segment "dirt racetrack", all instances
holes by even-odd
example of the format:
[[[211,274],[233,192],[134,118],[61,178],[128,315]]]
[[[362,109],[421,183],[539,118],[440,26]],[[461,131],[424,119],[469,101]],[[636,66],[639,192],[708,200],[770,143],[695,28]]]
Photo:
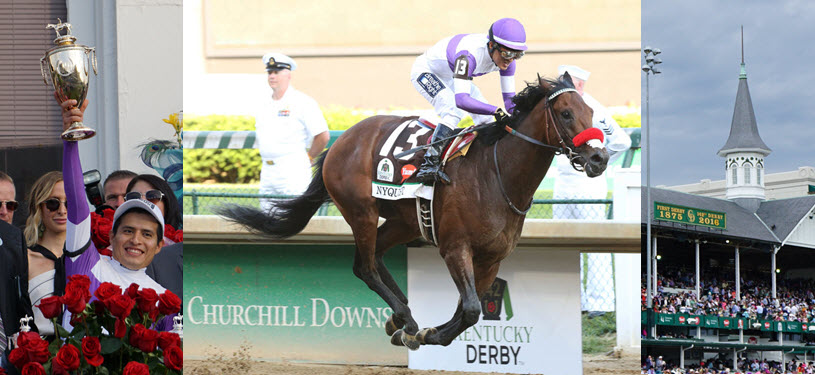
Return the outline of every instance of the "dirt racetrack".
[[[238,356],[231,358],[218,358],[202,361],[187,360],[184,367],[185,373],[193,375],[238,374],[255,375],[309,375],[313,374],[326,375],[467,375],[484,375],[488,373],[477,373],[448,371],[435,371],[413,370],[402,367],[308,364],[285,362],[261,362]],[[620,357],[615,357],[603,355],[583,355],[583,371],[584,375],[603,374],[615,375],[636,374],[639,368],[639,356],[631,354]],[[499,373],[489,373],[495,375]]]

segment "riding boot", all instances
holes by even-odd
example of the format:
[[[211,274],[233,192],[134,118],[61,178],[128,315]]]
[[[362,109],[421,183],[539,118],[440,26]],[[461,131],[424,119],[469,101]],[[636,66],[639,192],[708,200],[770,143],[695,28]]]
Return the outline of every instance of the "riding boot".
[[[440,180],[448,185],[451,181],[448,175],[441,170],[441,153],[445,142],[441,142],[428,148],[425,154],[424,162],[421,166],[416,176],[419,181],[428,185]],[[437,126],[432,138],[431,143],[452,135],[454,130],[440,124]]]

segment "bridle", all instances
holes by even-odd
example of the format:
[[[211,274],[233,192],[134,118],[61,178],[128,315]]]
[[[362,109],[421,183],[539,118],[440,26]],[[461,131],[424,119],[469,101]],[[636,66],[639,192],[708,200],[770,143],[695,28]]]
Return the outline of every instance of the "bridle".
[[[550,123],[558,137],[559,148],[537,140],[515,130],[506,125],[504,128],[508,133],[532,144],[553,150],[555,155],[567,154],[570,162],[574,169],[580,172],[584,172],[584,167],[577,162],[583,158],[577,154],[566,143],[558,128],[558,124],[554,119],[551,102],[558,96],[567,92],[578,92],[573,88],[564,88],[554,92],[547,97],[545,105],[548,115],[548,119],[545,123],[546,128],[544,133],[547,143],[549,139]],[[495,169],[497,174],[499,187],[505,199],[512,211],[519,215],[525,215],[532,208],[532,202],[529,203],[529,207],[524,210],[518,209],[510,200],[504,188],[499,168],[497,154],[497,146],[498,142],[495,142],[493,150]]]

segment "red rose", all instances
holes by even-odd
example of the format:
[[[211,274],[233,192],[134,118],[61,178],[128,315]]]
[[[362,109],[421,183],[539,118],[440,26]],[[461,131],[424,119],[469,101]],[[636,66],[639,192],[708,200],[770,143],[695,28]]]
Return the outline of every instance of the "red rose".
[[[165,224],[164,237],[165,237],[171,240],[175,243],[182,242],[183,240],[183,231],[179,229],[180,230],[177,230],[170,225],[169,224]]]
[[[65,294],[59,299],[71,313],[75,315],[81,314],[85,307],[86,303],[81,292],[66,287]]]
[[[75,288],[80,291],[82,291],[82,297],[87,301],[91,300],[90,287],[90,281],[89,276],[82,274],[76,274],[78,275],[73,275],[68,278],[68,283],[66,286],[66,290],[69,288]]]
[[[27,347],[34,341],[40,340],[40,336],[36,332],[31,331],[27,332],[20,332],[17,341],[17,347],[25,349]]]
[[[142,324],[137,324],[132,327],[129,339],[129,344],[147,353],[155,351],[157,345],[157,341],[159,336],[159,332],[146,328]]]
[[[129,316],[135,304],[135,302],[129,296],[125,294],[126,295],[117,295],[112,297],[107,300],[107,306],[110,311],[112,315],[120,319],[124,319]]]
[[[135,283],[133,283],[126,289],[126,293],[130,298],[135,299],[138,295],[139,285]]]
[[[183,369],[183,353],[182,349],[178,346],[172,346],[165,350],[164,351],[164,362],[165,366],[172,370],[176,370],[177,371]]]
[[[80,352],[75,346],[70,344],[66,344],[61,347],[58,352],[54,360],[57,363],[64,369],[67,371],[73,371],[79,368],[80,364]]]
[[[16,368],[20,369],[29,362],[29,359],[25,349],[21,347],[17,347],[11,351],[8,357],[9,362],[11,362]]]
[[[102,216],[95,213],[91,213],[91,237],[94,244],[97,249],[101,254],[110,256],[112,254],[105,254],[106,249],[110,244],[110,233],[112,229],[112,224],[114,213],[113,209],[104,209]]]
[[[100,366],[103,362],[103,358],[100,354],[101,349],[101,345],[98,337],[87,336],[82,338],[82,353],[88,363],[93,366],[96,367]]]
[[[159,298],[157,294],[154,289],[149,288],[145,288],[137,292],[138,296],[136,297],[136,301],[138,309],[141,313],[151,313],[157,309],[156,303]],[[152,315],[151,318],[155,318]]]
[[[114,336],[118,338],[123,338],[125,335],[127,331],[127,327],[125,321],[121,318],[117,318],[115,322]]]
[[[28,346],[24,348],[26,353],[28,357],[29,362],[36,362],[42,364],[46,363],[50,357],[50,352],[48,351],[48,347],[49,343],[46,341],[39,338],[36,340],[31,340],[28,344]]]
[[[170,290],[167,290],[159,296],[159,303],[158,308],[160,313],[164,315],[170,315],[179,312],[181,307],[182,300]]]
[[[122,290],[121,287],[115,284],[107,282],[102,282],[99,286],[94,293],[98,300],[102,301],[104,303],[110,298],[122,294]]]
[[[158,345],[162,350],[166,350],[172,346],[181,346],[181,340],[178,334],[169,332],[160,332],[158,339]]]
[[[66,308],[75,315],[82,313],[87,303],[91,299],[91,295],[89,291],[90,283],[89,277],[86,275],[74,275],[69,277],[68,283],[65,289],[65,293],[61,298],[61,302],[65,304]]]
[[[44,375],[46,374],[44,368],[40,363],[35,362],[31,362],[23,366],[21,373],[23,375]]]
[[[58,362],[54,361],[52,361],[51,366],[51,375],[71,375],[68,371],[61,366]]]
[[[124,367],[122,375],[149,375],[149,367],[145,364],[140,363],[131,361]]]
[[[59,296],[48,296],[50,297],[43,298],[37,306],[40,310],[45,318],[50,319],[57,317],[62,313],[62,304]]]

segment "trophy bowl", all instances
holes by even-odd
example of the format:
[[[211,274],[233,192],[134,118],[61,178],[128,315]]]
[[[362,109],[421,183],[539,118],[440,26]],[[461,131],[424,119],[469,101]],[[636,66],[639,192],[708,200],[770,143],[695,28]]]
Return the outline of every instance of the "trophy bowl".
[[[54,41],[56,46],[47,51],[45,56],[41,58],[41,73],[47,86],[49,77],[60,103],[70,99],[76,100],[77,104],[81,106],[87,95],[89,87],[90,70],[91,66],[96,75],[97,69],[95,49],[75,43],[76,38],[70,34],[71,30],[71,24],[63,23],[58,18],[59,24],[47,24],[47,29],[54,28],[58,36]],[[95,130],[84,126],[83,122],[73,122],[69,128],[60,135],[62,139],[68,141],[76,141],[90,138],[95,135]],[[67,33],[61,36],[61,32],[67,29]]]

